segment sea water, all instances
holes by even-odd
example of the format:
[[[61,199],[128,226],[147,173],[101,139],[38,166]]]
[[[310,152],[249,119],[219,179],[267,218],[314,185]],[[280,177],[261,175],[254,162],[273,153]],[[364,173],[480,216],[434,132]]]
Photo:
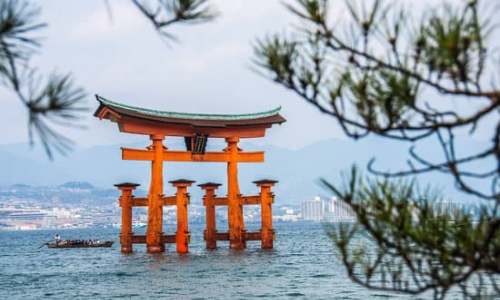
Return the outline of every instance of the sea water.
[[[248,242],[248,248],[240,251],[228,250],[228,242],[218,242],[219,249],[214,251],[206,250],[203,235],[204,226],[200,224],[189,225],[192,236],[189,254],[178,255],[173,244],[167,246],[166,252],[161,254],[147,254],[144,245],[134,245],[134,254],[121,254],[118,240],[119,229],[107,228],[49,231],[0,232],[0,299],[199,299],[254,299],[259,298],[288,299],[429,299],[432,295],[423,295],[419,297],[372,291],[351,282],[344,267],[338,259],[334,245],[325,234],[321,224],[308,222],[288,223],[275,223],[276,232],[275,249],[268,251],[260,249],[260,241]],[[89,248],[61,249],[37,248],[54,237],[55,233],[59,233],[62,239],[95,239],[116,241],[112,248]],[[462,299],[457,291],[446,299]],[[172,227],[164,229],[168,233],[176,230]]]

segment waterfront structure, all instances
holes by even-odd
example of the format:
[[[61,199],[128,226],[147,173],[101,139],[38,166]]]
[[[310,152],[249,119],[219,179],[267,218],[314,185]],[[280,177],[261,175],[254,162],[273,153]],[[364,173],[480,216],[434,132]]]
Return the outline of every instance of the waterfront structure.
[[[336,222],[349,221],[354,221],[356,218],[354,213],[351,208],[348,204],[337,197],[333,196],[328,203],[328,214],[324,215],[326,220]]]
[[[317,197],[316,197],[312,200],[303,201],[301,204],[301,215],[304,220],[317,221],[322,221],[324,217],[325,208],[325,204],[324,203],[319,196]]]
[[[270,189],[277,181],[265,180],[253,182],[261,188],[261,193],[256,196],[243,196],[239,190],[237,163],[255,163],[264,161],[264,152],[246,152],[237,146],[242,138],[256,138],[265,136],[265,132],[275,124],[280,124],[286,121],[279,113],[279,109],[252,114],[232,115],[194,114],[159,111],[130,106],[110,101],[96,95],[99,106],[94,115],[100,119],[106,119],[116,123],[121,132],[148,135],[153,144],[145,150],[122,148],[122,159],[129,160],[152,161],[152,174],[148,198],[134,198],[132,192],[138,184],[124,183],[115,185],[122,191],[120,202],[122,209],[122,231],[121,236],[122,252],[131,252],[133,243],[145,243],[149,253],[164,252],[164,243],[177,243],[177,252],[187,252],[190,234],[188,230],[187,207],[189,200],[187,189],[194,182],[189,180],[170,181],[177,189],[177,195],[166,197],[163,193],[163,161],[186,162],[220,162],[227,163],[227,198],[216,197],[214,192],[218,184],[209,183],[201,186],[206,192],[205,201],[207,215],[212,213],[212,208],[217,205],[228,205],[228,233],[217,233],[211,216],[205,232],[208,248],[215,249],[214,240],[229,240],[231,249],[245,249],[247,240],[261,240],[263,248],[272,248],[274,233],[272,226],[271,207],[274,197]],[[262,205],[262,228],[260,232],[246,233],[243,216],[243,205]],[[145,236],[134,235],[131,226],[131,208],[137,206],[148,206],[147,232]],[[177,231],[175,235],[164,235],[162,226],[163,210],[164,205],[177,205]],[[187,151],[171,151],[162,142],[167,136],[184,137]],[[215,152],[205,151],[208,138],[224,138],[228,146],[221,151]]]

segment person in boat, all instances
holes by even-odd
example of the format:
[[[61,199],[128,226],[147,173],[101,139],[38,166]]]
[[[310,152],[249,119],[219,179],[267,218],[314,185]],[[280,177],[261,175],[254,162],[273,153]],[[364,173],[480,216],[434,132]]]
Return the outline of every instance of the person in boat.
[[[60,237],[58,233],[56,233],[55,238],[56,245],[57,243],[58,245],[60,241]]]

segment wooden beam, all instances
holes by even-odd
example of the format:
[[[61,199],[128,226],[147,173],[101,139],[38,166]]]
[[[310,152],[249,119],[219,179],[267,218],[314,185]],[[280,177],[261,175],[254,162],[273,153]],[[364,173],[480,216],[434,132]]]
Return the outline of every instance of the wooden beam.
[[[262,236],[261,232],[246,232],[243,234],[243,238],[246,240],[261,240],[261,236]]]
[[[166,196],[161,198],[161,204],[164,206],[170,206],[175,205],[177,204],[177,200],[176,196]]]
[[[221,241],[229,241],[229,233],[227,232],[217,232],[216,235],[216,240]]]
[[[148,205],[148,198],[133,198],[132,201],[132,207],[147,207]]]
[[[261,240],[261,236],[262,236],[261,232],[247,232],[243,233],[243,238],[246,240]],[[229,233],[227,232],[217,232],[216,235],[216,240],[221,241],[228,241],[229,239]]]
[[[228,198],[226,197],[215,197],[217,198],[213,198],[206,200],[204,205],[224,206],[228,205]],[[241,204],[244,205],[259,205],[261,204],[261,200],[260,196],[242,196],[241,199]]]
[[[176,196],[168,196],[160,198],[160,201],[161,205],[166,206],[176,205]],[[148,198],[133,198],[132,201],[132,207],[147,207],[148,205]]]
[[[163,161],[182,162],[229,162],[229,154],[225,152],[206,152],[202,155],[193,155],[191,151],[173,151],[167,150],[163,152]],[[125,160],[152,161],[154,157],[154,152],[149,150],[122,148],[122,159]],[[245,163],[251,163],[264,162],[264,151],[259,151],[255,152],[238,152],[238,162]]]
[[[259,151],[255,152],[239,152],[238,155],[238,162],[251,163],[255,163],[264,162],[264,151]]]
[[[242,196],[241,200],[241,204],[244,205],[260,205],[262,201],[260,196]]]
[[[121,115],[119,121],[119,128],[121,132],[135,133],[149,135],[152,133],[162,134],[166,136],[177,136],[181,137],[192,136],[195,134],[205,134],[212,138],[230,138],[236,136],[242,138],[253,138],[264,137],[266,130],[274,124],[263,124],[250,126],[246,125],[240,126],[215,127],[199,126],[193,126],[190,124],[179,124],[165,123],[143,119],[131,116]]]
[[[205,206],[206,205],[223,206],[227,206],[228,204],[228,198],[226,197],[216,197],[214,198],[213,198],[205,200],[206,202]]]
[[[161,241],[163,244],[168,243],[176,243],[176,235],[162,235],[161,237]]]
[[[131,240],[132,240],[132,244],[146,244],[146,236],[144,235],[132,235]]]
[[[227,153],[223,152],[207,152],[203,155],[192,155],[191,151],[164,151],[163,156],[163,161],[184,162],[227,162],[228,158]]]
[[[144,161],[144,160],[148,161],[152,161],[154,158],[154,153],[155,152],[148,150],[125,148],[121,147],[122,153],[122,160],[140,160]]]
[[[132,235],[132,244],[146,244],[146,236],[144,235]],[[162,244],[169,243],[176,243],[176,235],[162,235],[161,238],[161,242]]]

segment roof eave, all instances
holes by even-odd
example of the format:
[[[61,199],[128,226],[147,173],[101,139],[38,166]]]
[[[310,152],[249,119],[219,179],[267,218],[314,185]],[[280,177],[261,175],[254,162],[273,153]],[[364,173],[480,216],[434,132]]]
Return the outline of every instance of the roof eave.
[[[198,114],[182,113],[163,111],[159,111],[126,105],[108,100],[96,94],[96,99],[100,104],[99,110],[103,106],[117,110],[129,111],[130,113],[142,115],[146,118],[148,118],[145,116],[161,118],[184,119],[194,120],[215,121],[245,121],[256,120],[278,116],[282,118],[279,114],[281,106],[272,110],[256,113],[231,115],[217,114]],[[172,114],[169,117],[168,114]]]

